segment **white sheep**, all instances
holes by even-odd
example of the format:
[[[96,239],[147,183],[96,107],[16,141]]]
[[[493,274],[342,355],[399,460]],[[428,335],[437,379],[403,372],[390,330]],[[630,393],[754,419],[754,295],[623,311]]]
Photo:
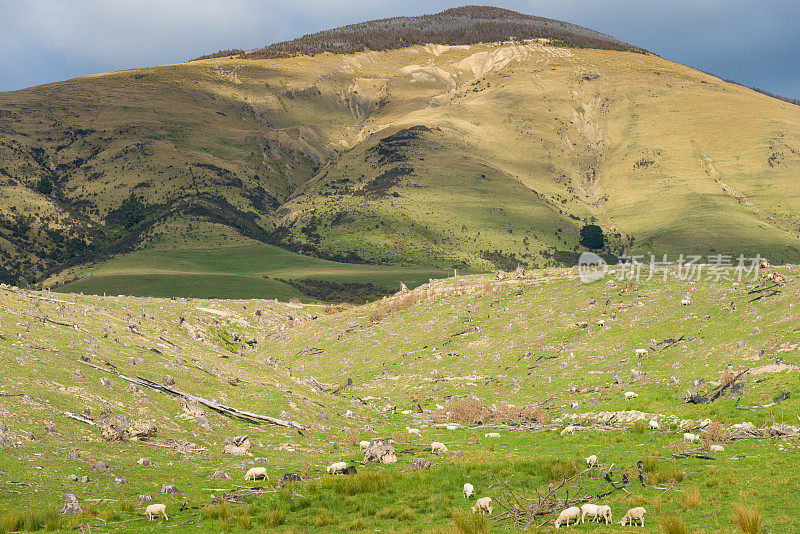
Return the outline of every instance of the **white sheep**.
[[[485,438],[497,438],[501,437],[499,433],[495,432],[485,433]]]
[[[711,452],[724,452],[724,450],[725,450],[723,446],[715,444],[713,444],[709,446],[710,453]]]
[[[681,305],[683,306],[687,306],[691,304],[691,301],[689,296],[685,296],[680,302]]]
[[[267,470],[265,467],[253,467],[247,471],[244,477],[244,480],[247,481],[252,479],[254,481],[259,478],[268,479]]]
[[[341,461],[332,464],[326,468],[327,473],[332,474],[337,474],[335,473],[346,471],[348,467],[346,462]]]
[[[612,517],[611,508],[606,505],[596,505],[588,503],[581,506],[581,517],[580,522],[585,523],[585,517],[587,516],[596,521],[602,518],[605,520],[605,524],[610,524],[612,521]]]
[[[474,494],[474,487],[473,485],[469,483],[465,483],[463,487],[463,494],[465,498],[469,498],[473,496]]]
[[[459,428],[457,425],[448,425],[447,424],[446,429],[451,431],[456,430]]]
[[[636,507],[629,510],[621,520],[619,523],[625,527],[626,521],[628,525],[633,525],[634,520],[641,522],[641,526],[644,527],[644,518],[646,511],[643,507]]]
[[[561,436],[563,436],[566,434],[574,435],[575,430],[575,426],[571,425],[567,425],[561,432]]]
[[[593,454],[594,455],[591,455],[585,459],[588,467],[593,467],[597,464],[598,460],[597,456]]]
[[[692,433],[686,432],[683,436],[684,440],[691,442],[698,441],[700,436],[696,436],[698,435]]]
[[[645,356],[648,354],[648,350],[643,348],[639,348],[635,349],[635,355],[638,356]]]
[[[581,509],[573,506],[566,509],[562,511],[554,522],[555,528],[559,528],[563,524],[569,525],[570,520],[575,520],[576,525],[580,519]]]
[[[406,427],[407,432],[410,434],[411,434],[415,435],[419,437],[421,436],[421,432],[419,429]]]
[[[654,430],[660,430],[660,426],[658,422],[655,420],[650,420],[649,423],[649,427]]]
[[[624,394],[625,399],[628,400],[634,399],[638,397],[638,394],[634,392],[630,391],[626,392]]]
[[[596,323],[600,328],[603,328],[605,325],[605,320],[601,319],[599,320],[597,320]]]
[[[370,442],[365,440],[363,440],[359,442],[359,446],[361,450],[366,450],[369,446]]]
[[[439,454],[443,454],[448,452],[446,445],[440,442],[432,442],[431,445],[431,449],[432,453]]]
[[[147,506],[145,511],[149,522],[155,517],[163,516],[165,520],[169,519],[166,513],[166,506],[163,504],[152,504]]]
[[[491,516],[493,510],[492,499],[489,497],[484,497],[477,499],[476,503],[471,509],[473,513],[479,513],[483,514],[488,512]]]

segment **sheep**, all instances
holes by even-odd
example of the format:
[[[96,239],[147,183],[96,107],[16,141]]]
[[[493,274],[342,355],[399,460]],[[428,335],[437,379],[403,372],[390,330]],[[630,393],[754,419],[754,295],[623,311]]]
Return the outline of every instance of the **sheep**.
[[[561,524],[565,524],[569,527],[569,521],[574,519],[576,525],[580,518],[581,511],[580,508],[572,506],[562,511],[554,522],[555,528],[559,528]]]
[[[567,425],[560,433],[562,437],[566,434],[574,435],[575,427],[576,426],[571,425]]]
[[[443,454],[448,452],[447,446],[440,442],[432,442],[431,445],[431,449],[432,453],[439,454]]]
[[[626,392],[624,394],[625,399],[628,400],[634,399],[638,397],[638,394],[634,392],[630,391]]]
[[[459,428],[457,425],[448,425],[447,424],[446,429],[451,431],[456,430]]]
[[[244,480],[247,481],[252,479],[254,481],[259,478],[262,478],[268,480],[267,469],[264,467],[253,467],[247,471],[244,477]]]
[[[411,434],[415,435],[419,437],[421,436],[421,432],[419,429],[406,427],[407,432],[410,434]]]
[[[636,520],[641,522],[641,526],[644,527],[644,517],[646,510],[642,507],[637,507],[635,508],[629,509],[625,516],[621,519],[620,524],[625,527],[626,521],[628,525],[633,525],[633,521]]]
[[[697,441],[699,440],[699,436],[695,434],[687,432],[683,436],[684,440],[692,442]]]
[[[649,423],[649,427],[654,430],[660,430],[660,426],[658,422],[655,420],[650,420]]]
[[[593,454],[585,459],[588,467],[593,467],[597,464],[598,460],[597,456]]]
[[[327,473],[334,474],[345,471],[349,468],[346,462],[341,461],[332,464],[326,468]]]
[[[691,301],[689,296],[685,296],[680,302],[681,305],[683,306],[687,306],[691,304]]]
[[[588,516],[597,522],[601,518],[605,519],[605,524],[610,524],[612,521],[612,515],[610,507],[605,505],[596,505],[588,503],[581,506],[581,517],[580,522],[585,523],[585,517]]]
[[[635,349],[635,355],[638,356],[645,356],[648,354],[648,350],[643,348],[639,348]]]
[[[152,504],[147,506],[145,511],[149,522],[155,517],[163,516],[165,520],[169,519],[166,513],[166,506],[163,504]]]
[[[359,442],[359,446],[361,450],[366,450],[369,446],[370,442],[365,440],[363,440]]]
[[[491,515],[493,510],[492,499],[489,497],[484,497],[477,499],[476,503],[471,509],[473,513],[479,513],[483,514],[487,512]]]
[[[499,438],[500,436],[500,434],[495,432],[485,433],[485,438]]]
[[[709,447],[709,451],[712,452],[724,452],[724,447],[720,445],[715,444],[711,444]]]
[[[605,320],[601,319],[599,320],[597,320],[596,323],[600,328],[603,328],[605,325]]]
[[[469,498],[473,496],[474,494],[474,487],[473,485],[469,483],[465,483],[463,487],[463,494],[465,498]]]

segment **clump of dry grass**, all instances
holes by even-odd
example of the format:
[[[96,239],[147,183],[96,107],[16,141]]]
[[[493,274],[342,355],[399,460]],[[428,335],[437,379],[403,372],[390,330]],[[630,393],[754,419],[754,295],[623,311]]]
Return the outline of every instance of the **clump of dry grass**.
[[[662,530],[665,534],[688,534],[689,531],[684,521],[677,515],[670,514],[668,515],[662,516],[660,522]]]
[[[381,321],[385,318],[387,314],[384,309],[379,307],[374,309],[369,312],[368,318],[371,323],[377,323]]]
[[[701,439],[710,441],[715,442],[724,442],[728,440],[728,434],[725,430],[723,425],[718,422],[713,422],[708,426],[703,434]]]
[[[699,488],[695,487],[688,488],[682,495],[681,500],[684,508],[694,508],[700,505],[700,493]]]
[[[404,295],[391,301],[388,308],[391,313],[395,313],[400,312],[409,308],[418,302],[419,298],[417,294],[412,292]]]
[[[743,534],[760,534],[762,530],[762,523],[760,511],[752,505],[748,506],[740,505],[735,510],[732,519],[732,523],[738,527]]]
[[[730,369],[727,368],[722,371],[721,376],[719,381],[721,386],[728,386],[734,382],[735,375],[733,373]]]
[[[455,403],[449,407],[449,421],[465,424],[475,424],[482,423],[488,419],[489,413],[489,409],[483,405],[479,400],[464,400]]]
[[[358,435],[352,431],[344,433],[343,440],[347,446],[352,447],[356,445],[360,441]]]
[[[523,419],[527,421],[531,421],[542,424],[549,422],[549,415],[546,409],[539,405],[533,406],[525,406],[522,411]]]

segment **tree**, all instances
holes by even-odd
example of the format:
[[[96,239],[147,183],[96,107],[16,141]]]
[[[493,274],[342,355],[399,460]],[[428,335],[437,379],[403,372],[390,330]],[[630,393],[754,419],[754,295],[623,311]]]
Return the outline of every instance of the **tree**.
[[[589,249],[601,249],[604,247],[605,239],[602,229],[598,226],[593,224],[582,226],[580,233],[580,238],[579,243],[583,246]]]
[[[127,229],[144,220],[146,213],[144,204],[141,201],[132,191],[130,195],[126,200],[124,200],[120,208],[120,213],[123,223]]]
[[[53,182],[49,177],[45,175],[40,178],[37,182],[35,188],[41,193],[45,195],[49,195],[53,189]]]

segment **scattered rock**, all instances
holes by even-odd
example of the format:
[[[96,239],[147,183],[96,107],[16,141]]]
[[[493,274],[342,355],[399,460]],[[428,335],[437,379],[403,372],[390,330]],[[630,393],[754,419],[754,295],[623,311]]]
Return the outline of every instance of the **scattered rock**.
[[[74,482],[78,481],[78,479],[77,475],[73,474],[72,474],[68,476],[69,480],[73,481]]]
[[[167,386],[175,386],[175,382],[174,378],[170,375],[165,375],[163,379],[164,384]]]
[[[73,451],[68,454],[68,459],[80,459],[81,457],[81,455],[79,451]]]
[[[63,509],[61,510],[61,514],[77,514],[83,512],[83,509],[80,504],[76,495],[72,494],[67,494],[63,497],[62,501],[64,505]]]
[[[80,476],[79,482],[84,483],[88,483],[89,481],[89,477],[85,475],[81,477]]]
[[[110,467],[108,463],[108,462],[103,461],[99,461],[94,464],[93,463],[92,469],[96,471],[103,472],[108,471]]]
[[[221,471],[217,470],[212,474],[207,477],[208,479],[215,480],[231,479],[231,477],[225,471]]]
[[[251,444],[248,436],[239,436],[225,439],[223,453],[235,456],[239,456],[252,455],[249,451],[251,447]]]
[[[409,469],[414,470],[425,470],[431,467],[431,462],[424,458],[414,458],[410,464]]]
[[[465,456],[464,455],[463,451],[449,451],[447,457],[450,458],[462,458]]]
[[[177,489],[178,488],[174,485],[162,485],[160,489],[160,493],[164,494],[177,495],[183,494]]]
[[[123,478],[119,478],[115,477],[113,481],[114,484],[117,485],[124,485],[128,484],[128,481],[127,480]]]
[[[676,376],[670,376],[668,380],[668,385],[671,386],[677,385],[679,382]]]
[[[151,495],[147,494],[140,494],[138,497],[138,502],[142,503],[146,503],[153,502],[153,499]]]
[[[397,458],[394,447],[385,438],[372,438],[365,452],[364,460],[365,462],[374,461],[385,464],[397,463]]]
[[[100,380],[101,385],[108,386],[106,387],[111,387],[111,380],[106,377],[101,377]]]
[[[141,459],[137,460],[137,464],[140,466],[147,467],[154,467],[155,464],[154,464],[150,458],[139,458]]]
[[[293,473],[285,473],[281,479],[281,483],[285,484],[286,483],[300,482],[303,480],[302,479],[299,474]]]

